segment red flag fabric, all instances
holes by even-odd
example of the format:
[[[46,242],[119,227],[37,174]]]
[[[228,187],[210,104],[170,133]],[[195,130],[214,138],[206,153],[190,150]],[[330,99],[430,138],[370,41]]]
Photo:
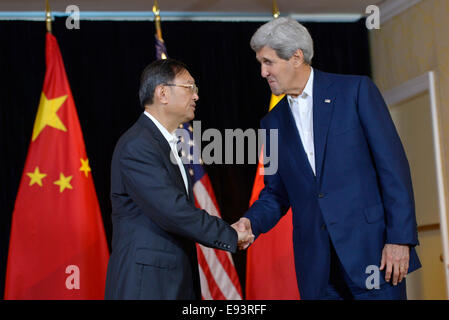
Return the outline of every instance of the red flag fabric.
[[[103,224],[82,134],[75,106],[57,41],[51,33],[46,34],[46,74],[30,145],[17,196],[12,220],[5,289],[5,299],[103,299],[107,265],[109,254]]]
[[[294,261],[292,237],[292,213],[290,209],[286,215],[282,218],[274,228],[265,234],[261,234],[258,238],[249,248],[247,252],[246,295],[246,300],[298,300],[300,297],[297,285]],[[261,191],[264,187],[262,150],[257,170],[250,203],[251,206],[258,198]],[[273,96],[270,103],[270,110],[280,101],[283,96],[279,97]]]

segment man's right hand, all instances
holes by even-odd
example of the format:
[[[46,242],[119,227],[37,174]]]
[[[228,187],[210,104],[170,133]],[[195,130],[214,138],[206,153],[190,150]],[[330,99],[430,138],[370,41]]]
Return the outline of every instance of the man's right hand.
[[[251,223],[249,219],[243,217],[231,226],[237,231],[238,235],[238,246],[240,250],[244,250],[248,248],[254,241],[254,236],[252,232]]]

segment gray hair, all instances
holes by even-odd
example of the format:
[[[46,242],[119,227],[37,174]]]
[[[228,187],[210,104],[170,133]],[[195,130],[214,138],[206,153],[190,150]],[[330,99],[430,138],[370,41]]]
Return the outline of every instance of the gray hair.
[[[275,51],[279,57],[285,60],[289,60],[293,55],[296,50],[301,49],[303,53],[305,62],[310,65],[314,54],[313,45],[313,41],[310,34],[306,28],[294,19],[290,18],[282,17],[270,21],[261,26],[255,33],[251,39],[250,44],[251,48],[256,52],[267,46]]]

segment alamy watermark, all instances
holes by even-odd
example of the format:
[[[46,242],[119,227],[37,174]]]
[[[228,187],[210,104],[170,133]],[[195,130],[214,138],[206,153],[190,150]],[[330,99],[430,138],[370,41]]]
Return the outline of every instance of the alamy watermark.
[[[272,175],[276,173],[278,168],[278,129],[272,129],[268,130],[262,129],[248,129],[244,131],[241,129],[224,129],[224,136],[218,129],[210,128],[202,132],[201,127],[201,121],[193,121],[193,126],[188,130],[182,128],[176,129],[176,134],[179,138],[178,148],[183,164],[257,164],[259,155],[263,149],[262,156],[264,166],[264,175]],[[175,164],[177,163],[173,154],[171,154],[171,161]],[[269,152],[267,152],[267,145],[269,145]],[[191,132],[193,129],[193,140]],[[204,145],[205,141],[208,144]]]
[[[73,29],[80,29],[80,10],[78,6],[76,5],[70,5],[66,7],[66,12],[68,16],[66,20],[66,28],[70,30]]]
[[[365,25],[366,23],[366,28],[369,30],[376,29],[380,29],[380,10],[378,6],[374,5],[370,5],[366,8],[365,12],[366,14],[370,14],[366,17]]]
[[[80,270],[78,266],[76,265],[68,265],[66,268],[65,273],[70,275],[66,277],[65,285],[68,290],[79,290],[80,288]]]
[[[380,270],[378,266],[374,265],[368,265],[364,273],[369,274],[365,282],[365,285],[368,290],[376,289],[380,289]]]

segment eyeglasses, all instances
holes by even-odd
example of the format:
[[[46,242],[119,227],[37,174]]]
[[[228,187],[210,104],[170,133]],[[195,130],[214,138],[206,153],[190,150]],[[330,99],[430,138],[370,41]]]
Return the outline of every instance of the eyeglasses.
[[[166,83],[165,86],[176,86],[180,87],[189,88],[193,94],[198,94],[199,90],[199,88],[195,85],[197,84],[176,84]]]

